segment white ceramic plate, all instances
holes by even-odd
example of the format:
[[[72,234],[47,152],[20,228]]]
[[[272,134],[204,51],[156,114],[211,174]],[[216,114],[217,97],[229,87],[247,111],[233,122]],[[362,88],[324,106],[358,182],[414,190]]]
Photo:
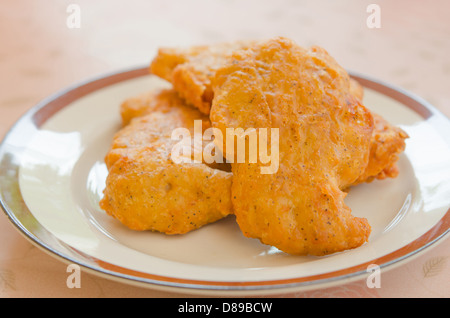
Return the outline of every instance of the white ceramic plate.
[[[287,255],[274,248],[243,236],[232,216],[182,236],[168,236],[158,233],[130,231],[98,208],[107,172],[103,160],[114,134],[120,127],[119,105],[124,99],[168,84],[148,74],[145,67],[102,77],[68,89],[40,103],[21,118],[5,137],[0,150],[0,197],[3,208],[14,225],[29,239],[44,250],[68,263],[75,263],[96,274],[143,286],[187,293],[239,295],[271,294],[332,286],[368,276],[367,267],[374,264],[386,269],[402,263],[441,240],[449,232],[450,218],[450,125],[447,119],[426,102],[408,93],[362,76],[351,75],[366,87],[365,104],[391,122],[400,126],[411,136],[399,161],[400,174],[398,178],[359,185],[351,190],[346,200],[354,215],[367,218],[372,227],[369,242],[360,248],[323,257],[303,257]]]

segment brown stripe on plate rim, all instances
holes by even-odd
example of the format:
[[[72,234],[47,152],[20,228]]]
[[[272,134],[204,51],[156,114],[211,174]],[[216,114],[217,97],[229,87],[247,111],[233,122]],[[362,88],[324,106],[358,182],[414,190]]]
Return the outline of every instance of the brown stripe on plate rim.
[[[144,76],[149,74],[148,68],[139,68],[133,70],[115,73],[111,75],[92,80],[67,89],[53,96],[48,100],[43,100],[43,107],[41,107],[36,111],[32,117],[32,120],[37,127],[41,126],[51,117],[60,110],[76,100],[102,88],[133,78]]]

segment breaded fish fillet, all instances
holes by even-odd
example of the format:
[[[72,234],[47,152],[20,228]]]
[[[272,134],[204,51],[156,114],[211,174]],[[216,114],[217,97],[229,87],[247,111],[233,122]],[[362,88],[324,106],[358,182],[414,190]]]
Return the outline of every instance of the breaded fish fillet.
[[[202,120],[203,130],[211,126],[209,120],[197,110],[188,106],[173,91],[165,90],[160,92],[146,95],[146,107],[137,101],[142,97],[136,99],[135,106],[145,111],[136,117],[129,113],[125,118],[135,117],[115,135],[111,148],[105,158],[108,172],[104,194],[99,206],[132,230],[151,230],[171,234],[179,234],[186,233],[207,224],[218,220],[232,213],[231,194],[232,173],[217,169],[200,162],[174,163],[171,155],[174,145],[180,141],[172,140],[172,132],[177,128],[188,128],[193,135],[194,120]],[[202,150],[203,146],[191,142],[186,147],[192,147],[192,155],[196,147]],[[125,107],[127,113],[131,108]]]
[[[204,114],[209,114],[214,95],[211,86],[211,80],[214,76],[217,69],[223,65],[234,51],[240,49],[245,49],[257,43],[257,41],[240,41],[229,43],[221,43],[213,45],[197,46],[186,48],[161,48],[151,64],[150,72],[172,83],[174,87],[183,98],[196,107]],[[390,124],[379,115],[374,114],[376,123],[372,139],[372,151],[369,161],[368,167],[355,183],[369,182],[375,179],[383,179],[387,177],[396,177],[398,173],[396,162],[400,153],[404,150],[407,134],[399,128]],[[364,92],[362,87],[355,79],[350,79],[350,92],[362,102]],[[133,113],[133,99],[129,103],[130,113]],[[141,105],[146,104],[144,100]]]
[[[265,165],[259,161],[255,163],[232,163],[233,180],[232,187],[232,202],[237,221],[244,235],[254,238],[292,254],[307,255],[323,255],[358,247],[367,241],[371,231],[367,219],[352,216],[350,208],[344,204],[345,193],[341,190],[355,182],[364,172],[368,163],[371,138],[374,127],[372,114],[350,92],[350,77],[323,49],[316,47],[306,50],[285,38],[276,38],[256,44],[247,50],[236,51],[225,65],[217,71],[213,83],[214,96],[210,116],[213,126],[219,128],[225,136],[225,128],[279,128],[279,169],[273,174],[262,174],[260,168]]]

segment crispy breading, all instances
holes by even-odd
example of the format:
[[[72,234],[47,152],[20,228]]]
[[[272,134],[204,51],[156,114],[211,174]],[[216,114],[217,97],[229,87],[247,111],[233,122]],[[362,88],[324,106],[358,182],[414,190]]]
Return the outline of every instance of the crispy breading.
[[[209,114],[213,95],[211,87],[211,79],[214,75],[217,68],[223,65],[226,59],[233,51],[247,47],[253,43],[253,41],[237,41],[230,43],[221,43],[213,45],[197,46],[186,48],[160,48],[157,55],[153,60],[150,66],[150,72],[172,83],[174,89],[189,103],[195,106],[204,114]]]
[[[405,140],[410,137],[401,128],[394,126],[387,122],[384,118],[377,114],[373,113],[375,127],[372,136],[371,141],[369,161],[364,173],[351,185],[354,185],[365,182],[370,182],[376,179],[382,180],[388,178],[394,178],[398,176],[399,172],[397,165],[400,153],[404,151],[406,145]]]
[[[363,101],[364,93],[364,87],[356,80],[352,78],[350,78],[350,93],[355,97],[362,102]]]
[[[369,159],[369,150],[374,123],[372,115],[350,92],[350,77],[325,50],[316,47],[306,50],[285,38],[275,38],[255,45],[246,50],[236,51],[225,65],[217,71],[213,83],[214,98],[210,116],[213,126],[218,128],[225,134],[226,128],[279,128],[279,168],[274,174],[261,174],[262,163],[232,163],[233,180],[232,187],[232,202],[237,221],[245,236],[259,239],[263,243],[274,246],[288,253],[303,255],[323,255],[358,247],[367,241],[371,230],[367,219],[352,216],[350,208],[343,203],[346,193],[341,190],[354,182],[363,174]]]
[[[185,104],[181,98],[171,89],[160,89],[158,90],[154,90],[140,94],[140,95],[131,97],[122,102],[120,108],[120,113],[122,121],[122,125],[124,126],[128,125],[133,118],[142,116],[148,114],[153,111],[167,112],[173,109],[173,105],[181,105]]]
[[[202,120],[202,129],[210,128],[210,121],[196,109],[186,106],[174,91],[165,91],[147,94],[135,99],[135,106],[144,112],[129,113],[125,117],[129,119],[133,117],[126,126],[116,133],[110,150],[105,158],[108,174],[104,196],[100,203],[101,208],[128,227],[134,230],[151,230],[171,234],[183,234],[223,218],[232,213],[231,196],[232,173],[217,169],[201,162],[174,163],[171,156],[174,145],[180,141],[172,140],[172,132],[177,128],[188,128],[193,136],[194,120]],[[191,156],[196,148],[202,151],[202,145],[197,145],[193,141],[188,145],[192,147]],[[128,112],[128,105],[123,109]]]
[[[231,43],[223,43],[185,48],[161,48],[151,64],[150,69],[152,73],[172,83],[174,87],[183,98],[206,114],[209,114],[214,94],[211,87],[211,80],[214,76],[217,69],[224,64],[235,50],[247,48],[257,43],[257,41],[240,41]],[[373,114],[377,123],[373,132],[372,145],[373,152],[369,159],[368,167],[355,183],[369,182],[375,179],[382,179],[388,177],[395,177],[399,174],[396,163],[399,154],[404,150],[406,133],[399,128],[391,125],[379,115]],[[350,78],[350,92],[362,102],[365,89],[354,79]],[[134,98],[127,102],[128,114],[134,114],[140,110],[136,108],[136,99]],[[140,96],[140,101],[137,105],[144,105],[148,108],[153,109],[152,105],[147,105],[146,96]],[[382,142],[388,138],[388,143]]]
[[[173,89],[160,89],[158,90],[154,90],[129,98],[122,102],[120,109],[120,111],[123,127],[129,124],[133,118],[140,117],[154,112],[165,113],[173,111],[173,107],[179,105],[183,105],[183,108],[191,109],[178,95]],[[225,162],[214,162],[204,163],[213,168],[229,172],[231,172],[231,166]],[[130,132],[130,138],[126,137],[128,143],[136,142],[135,139],[140,137],[141,144],[145,138],[142,138],[144,133],[139,134],[134,127]],[[202,114],[197,111],[196,115],[202,120],[202,125],[203,131],[211,127],[211,123],[208,116]],[[166,127],[165,121],[167,117],[161,114],[160,115],[156,114],[155,116],[163,116],[154,123],[162,130],[169,131],[170,127]],[[178,123],[179,127],[185,127],[193,130],[193,121],[188,124],[183,121]],[[184,119],[176,116],[170,118],[169,125],[174,126],[174,121]],[[207,140],[202,140],[203,147],[205,147],[211,142]],[[127,129],[122,130],[122,137],[117,139],[124,139]],[[113,144],[117,144],[117,140],[115,140]],[[147,143],[151,141],[146,140]]]
[[[374,119],[375,126],[372,134],[369,161],[364,173],[351,185],[356,185],[365,182],[370,182],[376,179],[394,178],[398,176],[399,172],[397,165],[399,154],[403,152],[406,145],[405,140],[409,137],[407,133],[399,127],[392,125],[380,115],[372,111]],[[354,79],[350,79],[350,90],[352,94],[362,102],[364,95],[364,89],[362,85]]]

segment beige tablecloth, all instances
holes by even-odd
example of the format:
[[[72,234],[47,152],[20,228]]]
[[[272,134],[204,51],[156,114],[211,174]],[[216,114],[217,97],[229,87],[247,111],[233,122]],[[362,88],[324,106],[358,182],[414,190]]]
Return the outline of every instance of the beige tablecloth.
[[[40,100],[72,84],[101,74],[139,65],[147,65],[159,46],[168,45],[185,45],[282,35],[293,39],[302,45],[318,44],[326,48],[344,67],[402,87],[428,100],[445,114],[450,117],[450,21],[448,17],[450,2],[443,0],[428,2],[417,0],[379,0],[375,2],[381,10],[379,28],[368,28],[367,20],[370,14],[366,9],[373,1],[358,0],[320,1],[281,0],[275,1],[224,1],[212,0],[194,1],[85,0],[63,1],[59,0],[37,1],[27,0],[11,1],[7,0],[0,7],[0,138],[4,135],[17,119]],[[81,272],[81,288],[67,288],[67,265],[36,248],[18,233],[4,214],[0,214],[0,297],[174,297],[185,296],[127,285]],[[450,240],[448,239],[401,266],[382,273],[380,288],[367,288],[365,280],[331,288],[276,296],[279,297],[450,297]],[[80,24],[78,29],[75,20],[67,20],[73,12],[69,6],[72,2],[80,9]]]

